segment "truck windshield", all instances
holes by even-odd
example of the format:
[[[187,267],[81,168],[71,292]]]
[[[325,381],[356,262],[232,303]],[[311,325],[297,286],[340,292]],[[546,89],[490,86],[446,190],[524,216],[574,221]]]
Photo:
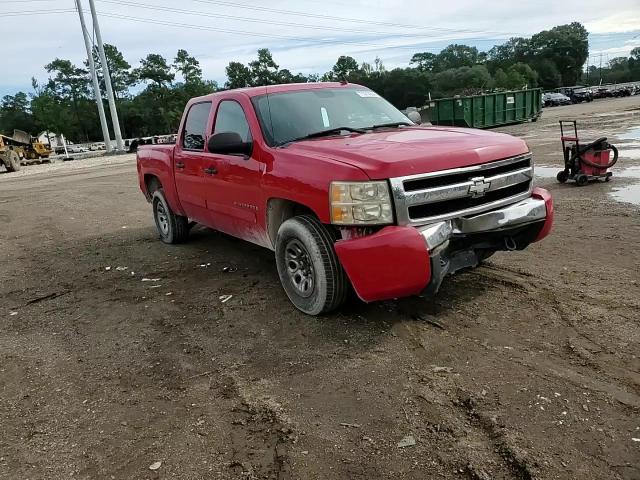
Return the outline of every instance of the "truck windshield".
[[[386,125],[392,126],[412,124],[406,116],[373,91],[362,88],[326,88],[276,93],[254,97],[252,101],[258,117],[265,140],[271,146],[282,145],[294,140],[312,136],[317,133],[335,129],[338,135],[341,128],[352,131]]]

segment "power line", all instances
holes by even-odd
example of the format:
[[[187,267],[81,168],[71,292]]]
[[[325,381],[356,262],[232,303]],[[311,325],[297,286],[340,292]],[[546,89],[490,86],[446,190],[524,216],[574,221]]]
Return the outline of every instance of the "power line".
[[[308,29],[355,33],[360,33],[370,35],[416,38],[416,33],[409,34],[405,33],[385,32],[355,29],[307,24],[303,24],[292,22],[286,22],[245,17],[216,13],[216,14],[199,11],[181,9],[177,8],[139,3],[135,3],[121,0],[96,0],[103,3],[143,8],[149,10],[171,12],[197,16],[201,17],[222,18],[244,22],[298,27]],[[465,40],[500,40],[496,38],[470,38],[466,37]],[[443,39],[444,41],[453,39]]]
[[[520,35],[522,32],[504,32],[483,30],[465,29],[460,29],[411,24],[398,23],[367,20],[360,18],[344,17],[304,12],[294,10],[280,9],[231,1],[217,0],[191,0],[198,3],[211,4],[235,8],[289,15],[353,23],[414,29],[430,31],[436,31],[456,33],[492,34],[503,35]],[[2,0],[6,3],[31,3],[53,1],[51,0]]]
[[[432,30],[447,31],[459,33],[489,33],[503,35],[519,35],[515,32],[506,32],[484,31],[464,29],[454,29],[442,27],[437,27],[386,22],[367,20],[357,18],[343,17],[280,9],[255,5],[251,5],[229,1],[217,0],[192,0],[199,3],[212,4],[226,6],[244,9],[299,16],[329,20],[375,25],[427,30]]]
[[[0,17],[6,17],[26,15],[34,15],[51,14],[68,13],[72,13],[77,11],[74,9],[57,9],[55,10],[51,10],[44,12],[22,11],[10,12],[4,12],[0,13]]]
[[[327,44],[344,44],[382,48],[398,48],[415,49],[440,50],[440,48],[430,47],[422,47],[418,44],[412,45],[387,45],[375,44],[357,41],[343,40],[331,40],[308,38],[297,37],[263,33],[213,27],[183,23],[136,17],[117,14],[112,14],[104,12],[99,12],[101,16],[133,21],[137,22],[194,29],[198,30],[211,31],[248,36],[255,36],[265,38],[270,38],[310,43]]]

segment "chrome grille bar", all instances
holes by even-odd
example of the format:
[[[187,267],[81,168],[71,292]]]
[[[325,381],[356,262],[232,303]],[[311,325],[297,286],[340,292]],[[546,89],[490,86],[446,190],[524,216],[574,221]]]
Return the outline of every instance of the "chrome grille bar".
[[[405,192],[405,202],[407,206],[419,205],[430,203],[434,203],[457,198],[463,198],[469,196],[469,188],[475,184],[472,180],[466,182],[420,190],[408,192]],[[532,167],[528,167],[519,170],[490,177],[481,177],[490,184],[486,190],[488,192],[504,188],[528,181],[533,178],[533,171]]]
[[[395,202],[397,219],[400,225],[423,225],[429,223],[478,213],[519,201],[530,196],[533,180],[533,166],[531,153],[511,158],[474,166],[395,178],[390,181]],[[436,204],[442,203],[444,213],[415,218],[411,216],[410,208],[422,205]],[[416,189],[408,191],[404,189],[407,182],[412,182],[436,177],[446,177],[438,181],[438,186]],[[447,211],[447,202],[451,201],[464,202],[465,197],[473,201],[473,205],[452,211]],[[524,183],[523,191],[505,198],[494,198],[500,195],[499,190],[510,188],[517,190],[517,185]],[[452,177],[452,184],[441,185],[448,176]],[[499,169],[500,173],[491,175],[493,169]],[[513,164],[514,170],[503,171]],[[489,194],[485,203],[480,199]],[[528,166],[521,166],[528,159]],[[483,177],[484,172],[491,176]]]

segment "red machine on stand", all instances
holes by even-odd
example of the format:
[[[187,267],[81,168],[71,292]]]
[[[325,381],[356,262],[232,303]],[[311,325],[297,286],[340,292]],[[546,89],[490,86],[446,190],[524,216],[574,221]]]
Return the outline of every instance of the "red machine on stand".
[[[616,147],[608,143],[606,137],[600,138],[593,142],[584,145],[580,145],[577,130],[577,122],[573,120],[560,120],[560,126],[565,168],[557,174],[557,179],[560,183],[564,183],[568,180],[573,180],[579,186],[584,186],[591,180],[603,179],[608,182],[613,174],[607,170],[617,162],[618,152]],[[570,123],[573,127],[574,136],[565,136],[565,129]],[[610,157],[613,151],[613,158]]]

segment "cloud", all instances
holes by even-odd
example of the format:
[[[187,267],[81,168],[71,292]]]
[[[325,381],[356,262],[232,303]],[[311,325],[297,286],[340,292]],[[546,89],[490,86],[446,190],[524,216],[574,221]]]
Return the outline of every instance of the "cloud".
[[[225,82],[224,68],[231,61],[247,62],[255,58],[256,49],[264,47],[270,48],[278,65],[294,72],[325,73],[340,55],[353,55],[359,62],[372,61],[378,55],[388,68],[407,65],[413,53],[420,51],[437,51],[450,43],[468,43],[486,50],[512,36],[526,36],[557,25],[579,20],[594,33],[592,50],[620,49],[628,46],[629,35],[615,34],[636,29],[640,34],[640,18],[636,0],[616,0],[616,14],[602,18],[602,0],[540,0],[533,2],[459,0],[437,3],[413,0],[179,0],[96,0],[104,41],[116,45],[134,67],[148,53],[159,53],[171,60],[179,48],[184,48],[200,60],[206,78]],[[61,8],[62,0],[40,0],[27,4],[11,3],[2,11],[29,11],[27,16],[2,18],[3,38],[20,39],[3,51],[3,66],[0,70],[0,94],[13,92],[17,89],[29,90],[31,76],[43,81],[48,77],[43,66],[57,57],[66,58],[79,65],[85,60],[86,54],[76,13],[49,13]],[[24,35],[25,22],[36,22],[39,29]],[[89,20],[87,0],[82,0]],[[302,15],[293,15],[284,11],[297,11]]]
[[[590,33],[613,33],[640,32],[640,7],[634,11],[623,11],[589,22],[587,22],[585,26]]]
[[[624,46],[620,47],[614,47],[596,51],[591,52],[591,55],[601,55],[599,54],[608,55],[609,57],[618,56],[629,56],[632,49],[636,47],[640,47],[640,40],[636,40],[629,43]]]

